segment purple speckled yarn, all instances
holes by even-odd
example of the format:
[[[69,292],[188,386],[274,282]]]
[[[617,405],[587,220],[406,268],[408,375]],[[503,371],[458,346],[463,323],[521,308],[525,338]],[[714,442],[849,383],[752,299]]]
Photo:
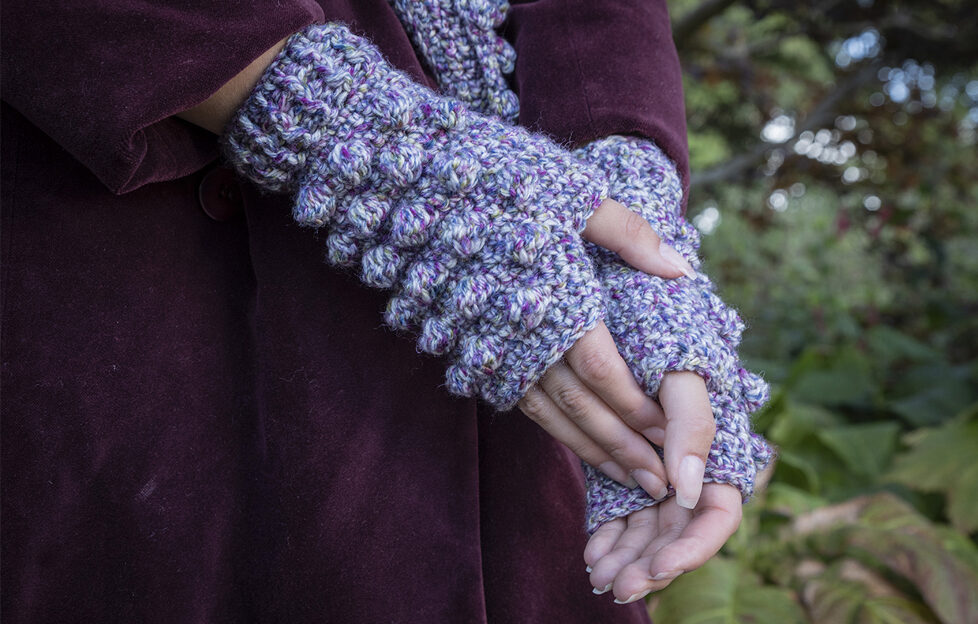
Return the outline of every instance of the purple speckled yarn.
[[[750,430],[749,416],[766,402],[768,389],[762,379],[741,367],[736,351],[744,327],[739,317],[714,294],[709,278],[700,272],[695,283],[685,278],[672,282],[650,277],[622,264],[615,255],[588,244],[589,252],[595,259],[609,305],[607,321],[626,360],[647,393],[655,397],[663,373],[670,370],[693,370],[706,379],[718,430],[707,461],[704,481],[734,484],[746,499],[751,495],[756,472],[771,461],[773,451],[763,438]],[[509,104],[516,99],[506,86],[505,76],[514,60],[510,46],[500,46],[490,26],[500,24],[508,7],[504,0],[390,0],[417,48],[434,70],[440,86],[475,109],[513,120],[519,111]],[[603,169],[612,184],[609,195],[644,215],[660,235],[699,269],[697,232],[681,215],[681,186],[673,164],[653,143],[639,139],[610,136],[578,151],[579,156]],[[655,503],[641,488],[629,490],[585,465],[588,494],[588,528],[592,532],[602,523]]]
[[[506,75],[512,73],[515,66],[516,52],[508,42],[493,30],[503,23],[509,7],[507,0],[388,0],[405,28],[416,50],[427,62],[434,74],[442,93],[460,100],[472,110],[508,121],[515,121],[519,112],[518,98],[508,87]]]
[[[718,429],[707,460],[705,481],[731,484],[740,490],[745,501],[752,495],[755,474],[772,460],[773,451],[763,438],[751,431],[749,416],[766,402],[769,393],[765,381],[743,368],[736,351],[744,327],[739,316],[716,296],[708,278],[698,271],[696,279],[665,280],[645,274],[624,265],[616,255],[589,245],[608,304],[607,324],[622,354],[639,383],[649,395],[656,396],[664,372],[682,370],[695,371],[705,379]],[[609,177],[610,195],[645,217],[663,238],[699,269],[697,232],[681,215],[681,185],[673,164],[653,143],[637,138],[612,136],[595,142],[577,151],[583,160],[600,167]],[[586,465],[588,484],[588,530],[593,532],[600,524],[656,503],[642,488],[628,489]]]
[[[478,395],[500,409],[511,407],[559,356],[605,316],[601,294],[579,232],[606,192],[604,174],[542,137],[470,111],[457,100],[439,96],[393,69],[372,44],[338,24],[314,25],[291,38],[225,132],[225,154],[240,172],[266,190],[295,193],[294,218],[301,225],[327,228],[327,258],[338,266],[358,266],[364,283],[393,291],[384,319],[394,329],[419,331],[418,347],[427,353],[448,355],[447,387],[453,394]]]

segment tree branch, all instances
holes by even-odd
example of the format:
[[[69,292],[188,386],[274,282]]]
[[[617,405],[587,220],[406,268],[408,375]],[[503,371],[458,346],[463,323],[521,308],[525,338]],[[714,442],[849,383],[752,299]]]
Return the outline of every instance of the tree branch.
[[[882,63],[875,60],[849,76],[821,100],[795,128],[795,136],[805,131],[812,130],[823,126],[835,117],[837,108],[842,101],[863,85],[875,78]],[[770,151],[784,144],[773,144],[759,142],[750,147],[747,151],[716,167],[700,173],[694,172],[691,176],[691,188],[701,187],[734,178],[760,163]]]

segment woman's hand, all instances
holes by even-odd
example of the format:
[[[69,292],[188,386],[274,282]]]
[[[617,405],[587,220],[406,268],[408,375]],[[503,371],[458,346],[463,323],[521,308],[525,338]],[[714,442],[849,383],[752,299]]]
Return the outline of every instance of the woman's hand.
[[[583,556],[591,571],[590,578],[596,594],[613,590],[617,602],[623,604],[633,602],[665,587],[681,574],[698,568],[714,555],[737,529],[742,517],[740,492],[734,487],[726,484],[710,483],[703,485],[701,498],[693,511],[681,507],[674,498],[603,525],[591,536]]]
[[[633,487],[638,484],[656,499],[665,498],[670,479],[690,507],[696,504],[703,475],[703,462],[682,464],[681,459],[688,455],[704,460],[713,436],[713,419],[705,389],[688,382],[663,384],[663,390],[672,400],[666,412],[641,390],[618,351],[605,325],[601,323],[577,342],[565,355],[564,360],[551,367],[536,386],[532,388],[519,403],[521,410],[585,461],[620,483]],[[593,243],[615,252],[635,268],[660,277],[672,278],[692,273],[692,268],[675,250],[663,243],[645,220],[616,201],[605,199],[589,220],[582,236]],[[676,453],[666,456],[669,473],[648,441],[663,443],[667,430]]]

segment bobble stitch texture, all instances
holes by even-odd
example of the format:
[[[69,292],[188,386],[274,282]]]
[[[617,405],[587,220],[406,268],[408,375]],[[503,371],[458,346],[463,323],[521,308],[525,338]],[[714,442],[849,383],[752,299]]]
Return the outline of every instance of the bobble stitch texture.
[[[706,379],[719,430],[708,458],[705,481],[727,482],[739,488],[745,499],[751,495],[755,472],[770,462],[774,452],[764,439],[750,430],[749,415],[767,402],[768,390],[763,380],[741,367],[736,352],[744,326],[738,315],[716,296],[706,275],[699,274],[694,284],[687,279],[665,282],[624,267],[613,254],[588,246],[598,265],[609,303],[608,323],[635,375],[649,394],[655,395],[665,370],[694,370]],[[500,24],[508,7],[504,0],[391,0],[417,49],[435,71],[441,87],[475,109],[515,121],[519,106],[507,91],[505,74],[511,72],[515,58],[512,48],[489,28]],[[698,232],[680,215],[681,187],[673,165],[653,144],[641,140],[610,137],[579,151],[579,155],[602,168],[611,179],[613,196],[644,216],[654,228],[698,269]],[[593,531],[601,523],[627,514],[654,503],[643,491],[624,488],[585,465],[589,497],[588,527]],[[500,170],[499,186],[514,189],[525,202],[535,192],[532,172]],[[535,261],[525,230],[513,236],[511,251],[519,264]],[[510,298],[511,318],[531,316],[516,310],[518,298]],[[576,222],[575,229],[583,229],[583,221]],[[463,301],[457,301],[459,311],[465,309]],[[641,331],[630,331],[636,321]],[[460,48],[454,41],[467,41]],[[495,38],[496,48],[488,45]]]
[[[295,194],[294,218],[301,225],[328,228],[327,257],[333,265],[359,266],[364,283],[394,290],[384,320],[393,328],[419,332],[418,349],[449,356],[448,391],[465,396],[478,395],[500,409],[510,408],[565,351],[605,316],[601,291],[579,232],[605,194],[605,175],[544,138],[467,110],[460,101],[439,96],[393,69],[374,46],[339,24],[314,25],[291,38],[225,132],[225,152],[239,172],[267,190]],[[496,87],[474,90],[500,64],[486,51],[505,49],[486,37],[505,15],[504,5],[484,0],[467,0],[441,24],[458,23],[468,38],[442,41],[472,80],[467,97],[492,99]],[[442,4],[431,2],[400,8],[434,10]],[[498,64],[490,66],[468,64],[474,57]]]

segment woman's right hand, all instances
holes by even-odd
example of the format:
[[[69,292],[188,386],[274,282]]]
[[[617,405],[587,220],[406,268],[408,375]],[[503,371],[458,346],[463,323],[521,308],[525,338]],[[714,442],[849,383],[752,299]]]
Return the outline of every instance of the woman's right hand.
[[[668,426],[671,456],[705,458],[713,438],[713,416],[706,393],[693,384],[686,400],[671,401],[666,411],[642,391],[617,349],[605,323],[600,323],[566,352],[564,360],[552,366],[518,404],[522,411],[586,462],[622,484],[632,487],[638,484],[656,499],[665,498],[670,480],[683,504],[691,509],[698,502],[703,475],[703,462],[681,462],[667,470],[648,441],[662,445]],[[615,252],[635,268],[659,277],[672,278],[691,274],[693,270],[677,252],[662,242],[648,223],[640,216],[613,200],[605,200],[595,211],[582,235],[586,240]]]
[[[684,509],[672,498],[659,505],[643,509],[604,524],[591,537],[585,550],[584,557],[595,593],[601,594],[613,589],[618,604],[626,604],[644,598],[649,592],[661,590],[681,574],[698,568],[714,556],[739,527],[742,516],[742,498],[738,488],[722,483],[704,484],[701,500],[694,510]]]

